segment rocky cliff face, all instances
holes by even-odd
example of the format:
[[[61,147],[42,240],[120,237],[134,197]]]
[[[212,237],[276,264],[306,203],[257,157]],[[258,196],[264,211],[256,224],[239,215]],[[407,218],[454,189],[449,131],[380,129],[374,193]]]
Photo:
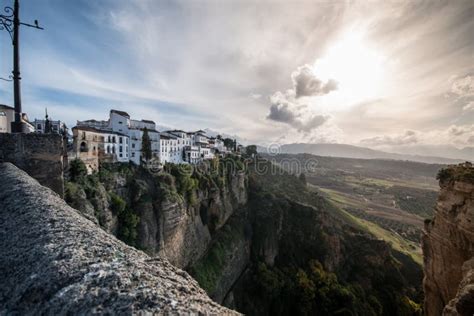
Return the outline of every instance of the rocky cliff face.
[[[469,162],[461,165],[448,167],[440,172],[439,177],[441,189],[436,207],[436,212],[434,218],[431,222],[426,222],[423,237],[424,269],[425,312],[427,316],[436,315],[474,315],[474,168]]]
[[[189,266],[203,255],[212,240],[211,236],[225,224],[234,211],[247,203],[247,175],[243,172],[215,175],[214,179],[209,176],[210,172],[197,175],[191,175],[178,169],[168,170],[173,176],[166,172],[154,173],[140,167],[108,167],[112,170],[103,169],[100,173],[66,185],[66,200],[72,206],[78,209],[88,218],[95,219],[106,231],[121,236],[120,214],[114,208],[114,197],[118,197],[126,203],[126,211],[137,215],[136,236],[133,241],[133,245],[152,255],[160,254],[175,265],[182,268]],[[214,180],[219,181],[218,186]]]
[[[249,197],[247,205],[237,210],[213,238],[205,255],[190,267],[189,271],[214,300],[249,315],[328,315],[345,313],[355,315],[419,315],[420,310],[414,300],[419,302],[422,276],[421,267],[402,254],[394,252],[387,243],[375,239],[356,227],[351,226],[326,200],[313,191],[308,190],[305,184],[296,177],[279,171],[274,174],[266,167],[267,173],[256,172],[257,166],[250,166]]]
[[[143,252],[126,245],[66,204],[57,194],[42,186],[24,172],[8,163],[0,164],[0,173],[2,177],[0,184],[0,281],[0,314],[91,314],[95,313],[114,314],[236,314],[213,302],[191,277],[187,273],[172,266],[166,259],[150,257]]]

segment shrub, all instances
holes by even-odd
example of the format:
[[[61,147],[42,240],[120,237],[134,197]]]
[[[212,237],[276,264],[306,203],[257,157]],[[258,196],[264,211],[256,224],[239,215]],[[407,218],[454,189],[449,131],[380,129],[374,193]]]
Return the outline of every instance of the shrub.
[[[126,207],[126,203],[121,197],[116,194],[112,192],[109,193],[110,197],[110,207],[115,214],[120,214],[124,211]]]
[[[79,159],[73,159],[69,164],[69,174],[71,181],[76,182],[87,175],[87,169],[84,163]]]

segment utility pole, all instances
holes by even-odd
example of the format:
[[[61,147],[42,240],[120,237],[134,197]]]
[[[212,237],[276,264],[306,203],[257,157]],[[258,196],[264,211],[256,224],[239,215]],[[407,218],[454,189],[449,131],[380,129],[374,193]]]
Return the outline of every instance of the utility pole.
[[[22,115],[21,92],[20,79],[21,81],[20,70],[19,39],[19,35],[20,25],[36,28],[42,30],[43,28],[39,27],[37,19],[34,21],[35,25],[21,22],[19,18],[19,0],[14,0],[14,8],[8,7],[4,7],[5,15],[0,15],[0,29],[4,29],[7,30],[11,38],[13,47],[13,69],[12,73],[14,101],[15,115],[15,122],[12,122],[12,133],[23,133]]]

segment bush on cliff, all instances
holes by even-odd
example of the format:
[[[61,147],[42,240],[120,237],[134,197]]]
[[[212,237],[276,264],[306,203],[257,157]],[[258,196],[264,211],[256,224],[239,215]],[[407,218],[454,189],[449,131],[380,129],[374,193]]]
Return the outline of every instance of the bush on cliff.
[[[137,226],[139,222],[139,217],[127,204],[121,197],[112,192],[109,192],[110,198],[110,206],[113,212],[117,215],[118,219],[118,238],[130,245],[135,246],[137,235]]]
[[[75,159],[69,162],[69,174],[71,181],[75,182],[79,180],[81,178],[86,176],[87,174],[87,169],[84,163],[79,159]]]

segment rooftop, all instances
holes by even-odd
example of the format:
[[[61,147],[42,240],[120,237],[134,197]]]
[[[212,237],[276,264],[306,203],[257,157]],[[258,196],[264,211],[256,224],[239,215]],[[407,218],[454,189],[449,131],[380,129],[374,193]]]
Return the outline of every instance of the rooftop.
[[[146,120],[142,119],[141,121],[145,123],[154,124],[155,124],[155,122],[150,120]]]
[[[128,136],[122,133],[109,130],[100,129],[92,127],[86,126],[75,126],[71,129],[73,130],[77,129],[77,130],[94,132],[97,133],[110,134],[114,134],[128,137]]]
[[[14,107],[8,106],[9,105],[0,104],[0,109],[7,109],[14,110]]]
[[[115,113],[119,115],[124,116],[128,118],[130,118],[130,115],[126,112],[112,109],[110,112],[113,113]]]

